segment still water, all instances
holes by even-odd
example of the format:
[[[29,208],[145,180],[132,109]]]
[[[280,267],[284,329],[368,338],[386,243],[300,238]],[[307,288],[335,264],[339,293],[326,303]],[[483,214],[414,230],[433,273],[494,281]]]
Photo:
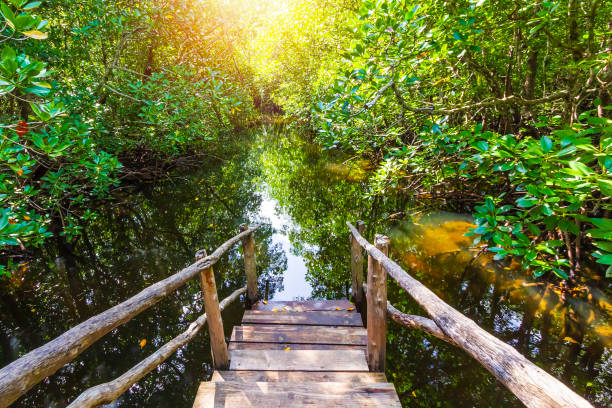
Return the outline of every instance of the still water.
[[[366,197],[367,166],[334,152],[323,152],[291,131],[263,131],[224,141],[197,171],[176,172],[169,179],[119,190],[115,201],[100,204],[98,218],[85,227],[83,236],[71,243],[57,238],[36,252],[28,265],[0,284],[0,367],[48,341],[80,322],[117,304],[151,284],[190,264],[197,249],[212,250],[236,233],[241,222],[266,224],[256,235],[260,292],[269,289],[269,298],[280,300],[347,297],[350,279],[347,221],[365,220],[369,238],[376,232],[391,236],[391,256],[447,302],[520,351],[601,408],[612,404],[611,284],[591,273],[571,294],[556,286],[530,280],[512,263],[500,264],[485,256],[477,257],[464,233],[471,224],[470,216],[445,212],[443,207],[413,216],[397,217],[410,203],[400,194],[375,200]],[[86,388],[113,379],[184,330],[203,312],[199,284],[194,281],[126,324],[109,333],[83,354],[22,397],[14,407],[62,407]],[[387,376],[395,384],[404,406],[473,407],[520,406],[516,399],[473,359],[443,341],[389,323]],[[190,407],[199,383],[212,373],[207,335],[205,331],[112,404],[117,407]],[[240,253],[237,247],[214,266],[221,299],[245,283]],[[402,311],[417,314],[423,311],[391,282],[388,297]],[[242,306],[236,302],[223,313],[226,335],[241,320]]]

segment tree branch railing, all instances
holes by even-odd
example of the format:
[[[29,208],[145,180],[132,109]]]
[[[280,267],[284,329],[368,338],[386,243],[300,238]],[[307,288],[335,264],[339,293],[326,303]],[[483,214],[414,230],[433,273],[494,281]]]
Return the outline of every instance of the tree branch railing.
[[[33,350],[0,370],[0,407],[5,407],[9,405],[43,379],[53,374],[64,365],[70,362],[99,339],[112,330],[128,321],[157,303],[195,277],[200,275],[204,283],[204,274],[212,273],[212,266],[230,249],[237,243],[249,238],[261,226],[257,225],[250,228],[241,228],[242,232],[225,242],[210,255],[198,258],[196,262],[173,275],[148,287],[125,301],[81,323],[44,345]],[[250,270],[254,261],[254,244],[244,250],[245,263]],[[206,309],[210,327],[210,314],[214,313],[220,317],[219,304],[215,288],[214,292],[214,302],[210,302],[212,310]],[[247,283],[249,294],[257,294],[257,289],[249,287],[258,283],[250,277]],[[204,300],[208,307],[209,296],[213,295],[204,289]],[[235,292],[227,299],[235,300]],[[249,298],[249,302],[255,302],[255,298]],[[162,356],[164,347],[158,351]],[[210,333],[218,337],[218,333]],[[223,345],[227,346],[223,337]],[[201,316],[194,324],[200,321]]]
[[[89,408],[111,403],[138,381],[168,358],[179,348],[185,345],[195,337],[207,321],[207,314],[203,313],[198,319],[191,323],[188,329],[167,343],[145,359],[119,377],[109,382],[97,385],[88,389],[79,395],[67,408]],[[228,305],[237,299],[248,290],[246,286],[235,291],[221,302],[219,308],[221,312]]]
[[[387,256],[388,246],[388,238],[381,236],[376,237],[376,246],[369,243],[353,225],[347,222],[351,235],[351,243],[358,242],[359,248],[352,245],[351,259],[358,258],[354,251],[366,250],[368,257],[368,279],[384,279],[385,283],[369,280],[367,284],[368,344],[368,357],[374,356],[374,360],[369,361],[370,367],[374,370],[384,368],[385,346],[379,339],[386,338],[386,332],[382,334],[373,331],[386,329],[386,325],[378,323],[370,326],[370,316],[389,316],[395,321],[408,327],[421,329],[462,349],[479,362],[528,407],[592,407],[592,405],[564,384],[530,361],[515,349],[484,330],[473,321],[446,303],[420,282],[411,276]],[[428,314],[429,318],[409,315],[402,313],[386,302],[386,274],[395,280]],[[359,274],[363,275],[363,270],[356,265],[352,270],[353,275]],[[353,276],[353,281],[359,280]]]

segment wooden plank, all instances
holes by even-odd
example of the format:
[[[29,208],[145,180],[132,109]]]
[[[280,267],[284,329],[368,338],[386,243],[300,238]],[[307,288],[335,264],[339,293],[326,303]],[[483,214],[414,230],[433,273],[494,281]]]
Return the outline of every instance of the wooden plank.
[[[266,303],[259,301],[253,305],[252,310],[264,310],[271,311],[275,309],[281,310],[285,307],[292,310],[301,312],[306,311],[333,311],[337,308],[344,310],[355,306],[350,301],[346,299],[340,300],[319,300],[297,301],[270,301]]]
[[[241,382],[207,382],[200,385],[193,408],[244,407],[291,408],[321,406],[332,407],[402,407],[393,386],[387,383],[357,384],[340,382],[302,383],[262,382],[247,383]]]
[[[241,326],[235,326],[232,333],[231,341],[269,343],[340,344],[362,345],[366,345],[366,331],[364,328],[350,327],[308,326],[296,325],[243,325]]]
[[[256,350],[283,350],[287,347],[289,347],[293,350],[359,350],[366,351],[366,346],[364,345],[327,344],[297,343],[268,343],[246,342],[230,342],[228,348],[229,351],[236,350],[243,350],[247,349]]]
[[[230,370],[259,370],[268,371],[272,370],[287,371],[368,371],[368,366],[363,352],[358,350],[291,350],[287,351],[281,350],[233,350],[230,365]]]
[[[340,382],[363,383],[381,383],[388,382],[384,373],[358,372],[335,372],[323,371],[319,372],[295,371],[253,371],[243,370],[241,371],[215,371],[210,381],[215,382],[229,381],[238,382]]]
[[[285,311],[281,308],[276,312],[272,311],[248,310],[244,313],[242,324],[287,324],[312,325],[335,326],[352,326],[363,327],[363,323],[360,314],[354,310],[355,308],[351,306],[352,311],[348,311],[344,309],[340,311],[307,311],[298,313],[289,311]]]

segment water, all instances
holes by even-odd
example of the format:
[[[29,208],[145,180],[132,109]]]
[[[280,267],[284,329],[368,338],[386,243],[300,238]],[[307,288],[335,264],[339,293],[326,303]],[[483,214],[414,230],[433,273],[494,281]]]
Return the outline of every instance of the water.
[[[367,163],[348,164],[340,153],[324,152],[291,132],[261,132],[252,138],[246,136],[223,142],[212,157],[203,161],[198,171],[183,171],[164,182],[141,185],[100,206],[98,219],[86,227],[84,236],[73,242],[53,241],[35,253],[30,263],[11,278],[0,283],[0,366],[55,337],[77,323],[108,308],[190,264],[197,249],[212,250],[236,233],[241,222],[266,223],[255,235],[261,293],[268,282],[270,299],[287,300],[298,298],[342,298],[348,295],[350,276],[347,221],[365,220],[369,239],[376,232],[391,236],[391,256],[444,300],[517,349],[597,405],[610,406],[612,375],[610,284],[591,273],[570,297],[557,287],[530,281],[514,264],[497,264],[485,255],[474,260],[469,240],[462,235],[471,224],[470,216],[441,212],[399,220],[394,214],[407,208],[406,197],[398,195],[375,200],[365,198]],[[62,407],[86,388],[113,379],[185,329],[203,311],[199,283],[194,281],[126,324],[114,330],[64,368],[22,397],[15,407]],[[516,399],[481,366],[458,349],[429,336],[389,323],[387,377],[394,382],[404,406],[520,406]],[[124,394],[114,407],[163,406],[190,407],[199,383],[211,374],[210,348],[205,330],[190,343]],[[245,283],[240,249],[236,247],[215,266],[219,294],[222,299]],[[402,311],[417,314],[423,311],[392,282],[389,287],[389,300]],[[242,308],[237,302],[223,313],[226,335],[241,320]]]

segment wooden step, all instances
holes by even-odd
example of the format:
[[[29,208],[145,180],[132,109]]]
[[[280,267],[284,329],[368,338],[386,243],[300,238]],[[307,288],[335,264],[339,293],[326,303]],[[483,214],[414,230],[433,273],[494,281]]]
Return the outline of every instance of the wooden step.
[[[363,345],[330,344],[295,343],[268,343],[246,342],[232,342],[229,343],[228,350],[230,353],[234,350],[285,350],[288,348],[292,350],[360,350],[364,352],[366,351],[367,346]]]
[[[364,372],[336,372],[322,371],[318,372],[310,371],[253,371],[243,370],[241,371],[215,371],[211,379],[212,382],[228,381],[239,382],[297,382],[301,383],[306,382],[340,382],[363,383],[383,383],[388,382],[384,373]]]
[[[251,325],[235,326],[232,333],[231,341],[236,342],[279,343],[325,344],[367,345],[367,331],[362,327],[309,326],[301,325],[270,325],[259,324]]]
[[[368,371],[368,366],[364,351],[354,350],[246,350],[233,350],[230,365],[230,370],[246,370],[267,371],[271,370],[286,371]]]
[[[338,309],[345,310],[356,306],[349,301],[345,299],[343,300],[319,300],[297,301],[270,301],[266,303],[262,301],[257,302],[252,306],[252,310],[271,311],[275,309],[280,310],[285,308],[300,312],[309,311],[334,311]]]
[[[272,324],[303,325],[345,326],[350,326],[363,327],[361,316],[359,313],[354,311],[354,307],[352,307],[353,311],[347,311],[346,309],[329,311],[313,311],[295,312],[290,309],[275,309],[278,311],[247,310],[244,315],[242,321],[243,324]]]
[[[359,384],[340,382],[317,382],[295,383],[273,382],[205,382],[200,385],[193,408],[239,407],[294,408],[319,406],[334,407],[402,407],[392,384],[384,383]]]

